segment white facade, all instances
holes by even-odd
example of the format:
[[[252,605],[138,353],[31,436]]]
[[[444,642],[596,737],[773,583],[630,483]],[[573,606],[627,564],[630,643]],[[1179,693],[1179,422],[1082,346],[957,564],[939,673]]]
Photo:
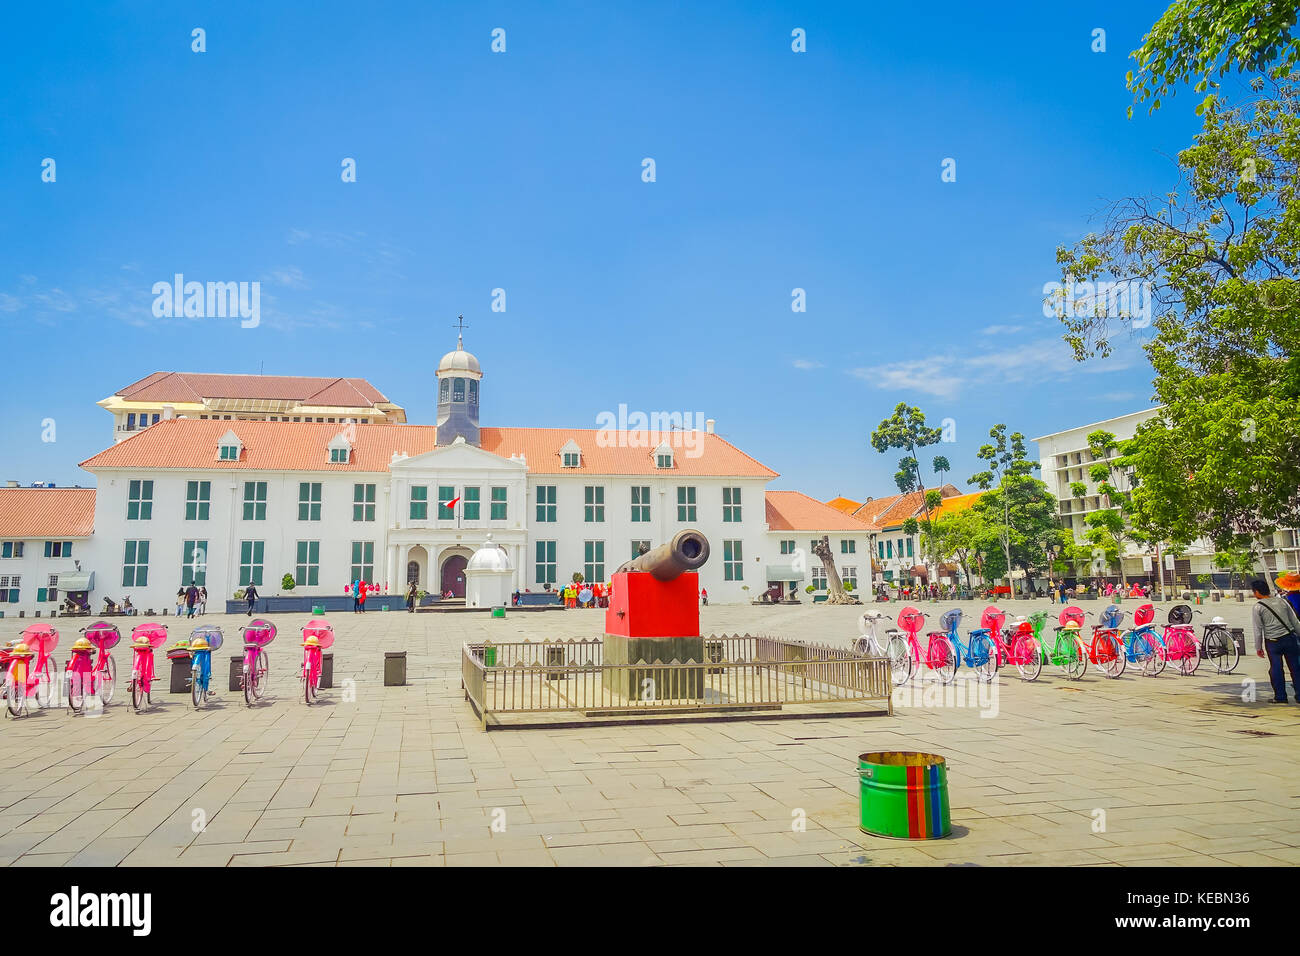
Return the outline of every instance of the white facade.
[[[59,607],[65,595],[59,586],[60,575],[66,584],[78,571],[78,563],[90,561],[93,554],[92,539],[84,536],[62,537],[56,541],[45,538],[5,538],[0,541],[0,617],[13,618],[21,612],[29,618],[38,613],[45,617]]]

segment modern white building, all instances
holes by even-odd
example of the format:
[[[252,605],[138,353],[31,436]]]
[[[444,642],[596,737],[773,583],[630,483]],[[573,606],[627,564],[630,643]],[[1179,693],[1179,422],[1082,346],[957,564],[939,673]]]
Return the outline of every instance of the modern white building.
[[[660,545],[685,527],[706,534],[713,552],[700,577],[714,603],[756,600],[770,585],[785,583],[792,557],[783,548],[810,546],[812,531],[831,533],[841,575],[868,581],[871,527],[820,505],[835,521],[778,506],[775,526],[766,486],[778,474],[713,433],[711,422],[703,432],[479,427],[483,374],[477,358],[459,343],[438,364],[435,425],[326,421],[222,412],[160,418],[82,463],[98,487],[85,493],[93,508],[93,535],[68,535],[86,574],[93,574],[92,607],[128,596],[139,610],[170,608],[179,587],[205,585],[214,607],[252,583],[265,598],[281,594],[284,575],[294,578],[293,596],[342,595],[345,584],[360,578],[400,596],[411,581],[424,591],[466,596],[467,563],[490,540],[505,558],[490,570],[509,570],[511,589],[536,592],[568,582],[576,571],[587,580],[604,580],[642,548]],[[18,606],[29,614],[27,579],[42,569],[21,569]],[[818,560],[805,579],[823,588]],[[243,401],[251,407],[258,397],[248,390]]]
[[[1120,443],[1133,438],[1140,424],[1157,416],[1162,408],[1158,406],[1032,439],[1038,444],[1042,478],[1058,501],[1062,525],[1073,532],[1077,542],[1085,543],[1086,516],[1109,505],[1088,473],[1095,463],[1113,461],[1116,455],[1102,459],[1094,458],[1086,436],[1097,431],[1110,432]],[[1199,539],[1178,557],[1161,554],[1165,582],[1188,586],[1216,581],[1225,586],[1229,575],[1214,564],[1215,550],[1211,542]],[[1261,542],[1264,564],[1273,571],[1300,569],[1300,537],[1295,529],[1285,529],[1272,536],[1271,541]],[[1129,542],[1122,558],[1127,579],[1159,580],[1160,575],[1155,549],[1136,545]],[[1073,485],[1080,482],[1085,486],[1084,495],[1075,495]]]

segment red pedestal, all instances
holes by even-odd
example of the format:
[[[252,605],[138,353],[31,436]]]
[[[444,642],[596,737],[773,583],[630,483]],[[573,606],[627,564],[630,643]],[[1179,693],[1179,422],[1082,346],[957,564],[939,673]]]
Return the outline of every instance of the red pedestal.
[[[605,630],[607,634],[632,638],[655,637],[695,637],[700,635],[699,619],[698,578],[697,572],[685,572],[669,582],[661,581],[646,571],[616,572],[612,577],[613,595],[607,609]]]

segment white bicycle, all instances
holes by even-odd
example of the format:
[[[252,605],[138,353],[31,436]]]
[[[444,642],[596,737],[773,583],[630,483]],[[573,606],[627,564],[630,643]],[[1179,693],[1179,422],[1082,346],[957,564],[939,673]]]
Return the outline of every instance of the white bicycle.
[[[893,621],[893,617],[878,611],[866,611],[859,617],[858,624],[860,635],[853,645],[854,652],[863,656],[882,657],[889,661],[893,683],[897,685],[905,682],[909,673],[909,656],[910,652],[907,642],[897,628],[891,627],[885,628],[883,643],[877,629],[882,621]]]

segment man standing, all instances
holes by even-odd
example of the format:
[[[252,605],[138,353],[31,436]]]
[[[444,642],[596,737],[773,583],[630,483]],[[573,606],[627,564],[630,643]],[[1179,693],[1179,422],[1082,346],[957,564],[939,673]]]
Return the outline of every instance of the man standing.
[[[192,584],[186,589],[185,596],[186,614],[187,618],[193,618],[195,611],[195,606],[198,600],[198,588]]]
[[[245,593],[248,604],[247,616],[251,616],[254,610],[256,602],[259,596],[255,586],[251,584],[247,588]]]
[[[1287,703],[1286,689],[1283,668],[1283,661],[1290,673],[1293,690],[1300,701],[1300,620],[1286,600],[1280,597],[1269,597],[1269,586],[1264,579],[1252,581],[1252,589],[1258,601],[1252,612],[1256,654],[1269,660],[1269,676],[1274,692],[1273,703]]]
[[[409,583],[406,598],[406,604],[408,612],[414,613],[417,596],[417,583],[413,581]]]

